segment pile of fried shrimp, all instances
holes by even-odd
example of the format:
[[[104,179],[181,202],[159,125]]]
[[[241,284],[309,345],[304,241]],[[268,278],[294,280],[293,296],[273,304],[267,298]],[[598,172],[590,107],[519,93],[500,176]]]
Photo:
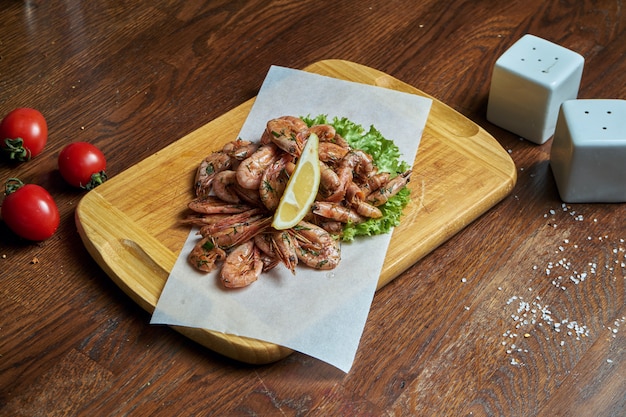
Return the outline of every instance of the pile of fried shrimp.
[[[192,213],[183,222],[200,228],[198,233],[201,237],[188,256],[190,263],[200,271],[209,272],[221,267],[220,280],[225,287],[234,288],[245,287],[258,279],[260,275],[282,263],[294,274],[298,262],[315,269],[330,270],[339,264],[341,257],[339,238],[346,223],[358,223],[383,216],[379,207],[408,183],[411,171],[407,171],[392,178],[390,173],[378,171],[371,155],[351,146],[328,124],[307,125],[302,119],[292,116],[284,116],[268,121],[258,143],[238,139],[227,143],[223,148],[208,155],[198,167],[194,184],[195,198],[187,205]],[[273,216],[299,157],[311,132],[319,136],[320,185],[316,198],[307,215],[292,229],[278,230],[271,227]]]

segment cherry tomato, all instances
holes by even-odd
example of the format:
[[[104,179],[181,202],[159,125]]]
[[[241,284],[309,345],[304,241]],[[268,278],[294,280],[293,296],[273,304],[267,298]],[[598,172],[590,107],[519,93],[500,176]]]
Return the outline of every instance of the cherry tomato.
[[[104,154],[95,146],[86,142],[76,142],[68,145],[59,153],[58,164],[59,170],[62,176],[70,185],[86,189],[91,189],[107,180],[106,171],[106,160]]]
[[[19,179],[11,178],[5,184],[5,196],[1,209],[1,214],[4,221],[11,230],[18,235],[23,238],[34,241],[42,241],[52,236],[56,231],[60,222],[60,215],[56,204],[51,196],[43,187],[33,184],[28,184],[24,185]]]
[[[6,115],[0,123],[0,145],[3,151],[11,160],[26,161],[40,154],[46,144],[48,137],[48,130],[46,121],[43,115],[37,110],[30,108],[17,108]]]

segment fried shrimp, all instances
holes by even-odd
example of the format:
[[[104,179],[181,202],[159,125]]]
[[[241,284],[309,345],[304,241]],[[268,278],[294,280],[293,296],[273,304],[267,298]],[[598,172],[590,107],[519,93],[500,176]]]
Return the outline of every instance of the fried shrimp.
[[[339,264],[341,257],[341,252],[339,242],[331,236],[331,234],[319,226],[301,220],[295,229],[294,233],[296,240],[298,249],[297,253],[298,259],[308,266],[317,269],[327,270],[333,269]]]
[[[247,189],[258,189],[264,172],[278,156],[278,148],[272,144],[267,144],[260,147],[251,155],[240,163],[236,171],[236,177],[238,184]]]
[[[282,116],[268,121],[257,142],[240,139],[227,142],[222,149],[211,153],[201,161],[196,171],[193,187],[195,198],[188,203],[189,213],[182,217],[181,224],[198,226],[200,238],[188,255],[188,262],[201,272],[210,272],[220,268],[219,279],[226,288],[239,288],[247,286],[259,279],[263,272],[282,265],[295,275],[298,265],[316,269],[327,270],[335,268],[341,260],[341,246],[338,239],[349,235],[345,229],[383,216],[382,205],[407,185],[411,174],[410,169],[392,178],[389,172],[379,171],[373,157],[363,150],[354,148],[329,124],[314,124],[310,127],[302,119],[291,116]],[[273,216],[294,173],[304,148],[313,133],[319,138],[318,156],[320,167],[319,184],[314,201],[303,220],[293,227],[280,231],[272,226]]]
[[[205,196],[209,194],[215,175],[219,172],[229,168],[233,165],[230,156],[220,150],[211,154],[204,159],[198,168],[195,179],[195,193],[197,197]]]
[[[232,288],[239,288],[244,287],[257,280],[263,269],[263,263],[258,248],[254,245],[254,241],[249,240],[234,248],[227,256],[222,267],[220,275],[221,281],[225,287]]]

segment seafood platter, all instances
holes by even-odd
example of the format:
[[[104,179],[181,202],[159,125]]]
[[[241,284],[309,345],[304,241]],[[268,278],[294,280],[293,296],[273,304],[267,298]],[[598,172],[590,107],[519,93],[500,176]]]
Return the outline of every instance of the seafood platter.
[[[287,184],[281,173],[294,171],[293,153],[286,152],[280,143],[296,136],[265,138],[266,144],[252,144],[234,141],[254,103],[251,99],[180,139],[86,194],[77,207],[76,223],[83,242],[90,254],[111,279],[135,302],[152,314],[160,295],[188,237],[191,223],[197,227],[209,227],[217,223],[224,229],[219,232],[226,246],[233,245],[228,227],[244,218],[246,224],[252,224],[248,237],[242,240],[239,256],[246,256],[254,251],[258,263],[248,271],[232,270],[242,262],[228,262],[224,251],[201,237],[194,253],[187,254],[201,268],[213,268],[223,264],[222,280],[225,286],[245,286],[255,282],[261,269],[280,263],[291,269],[299,262],[327,269],[340,259],[332,242],[323,246],[325,251],[322,257],[290,255],[291,246],[280,246],[285,232],[278,229],[274,235],[258,232],[270,228],[272,217],[265,215],[263,207],[277,209],[281,195],[274,190]],[[410,200],[403,209],[400,223],[394,228],[377,286],[381,288],[511,193],[516,181],[516,169],[509,155],[489,133],[451,108],[429,95],[378,70],[342,60],[326,60],[310,65],[305,71],[339,79],[386,88],[429,98],[432,103],[417,155],[409,170],[396,177],[394,185],[389,178],[375,178],[386,183],[385,191],[406,186],[410,191]],[[367,168],[367,155],[350,152],[355,155],[347,170],[322,173],[320,187],[327,195],[326,201],[313,202],[317,225],[305,218],[306,227],[289,228],[295,246],[326,242],[337,222],[359,222],[380,216],[376,196],[369,197],[351,181],[345,181],[341,175]],[[272,343],[199,328],[171,326],[176,330],[214,351],[240,361],[253,364],[270,363],[289,355],[293,350]],[[234,155],[247,156],[261,146],[270,155],[275,168],[246,175],[231,168],[209,179],[211,186],[207,187],[207,177],[200,175],[199,163],[220,165],[219,158],[228,153],[231,162]],[[302,120],[285,118],[269,121],[275,124],[268,132],[289,130],[314,132],[324,153],[348,152],[329,145],[325,138],[337,134],[325,124],[298,125]],[[261,209],[240,201],[250,189],[256,189],[253,199],[260,201]],[[264,174],[273,185],[259,194],[258,177]],[[207,149],[207,139],[218,155],[199,154],[197,149]],[[191,216],[180,207],[195,207],[195,214]],[[198,220],[210,213],[211,220]],[[304,140],[296,151],[303,152]],[[338,191],[342,198],[332,201]],[[374,177],[377,173],[368,172],[367,177]]]

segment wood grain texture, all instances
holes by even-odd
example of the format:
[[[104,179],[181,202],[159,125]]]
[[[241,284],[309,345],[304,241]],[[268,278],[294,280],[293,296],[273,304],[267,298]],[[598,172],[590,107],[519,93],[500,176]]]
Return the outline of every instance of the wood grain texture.
[[[0,179],[15,177],[47,187],[59,204],[62,225],[54,237],[37,245],[19,240],[0,222],[0,416],[77,415],[263,415],[326,416],[330,415],[413,416],[622,416],[626,411],[624,350],[626,329],[625,222],[624,204],[579,204],[562,207],[549,166],[550,142],[537,146],[487,122],[485,116],[492,67],[498,57],[524,33],[532,33],[580,53],[586,59],[579,97],[626,99],[626,16],[622,0],[551,2],[535,0],[505,2],[452,0],[411,2],[397,0],[361,2],[240,0],[55,2],[31,1],[0,1],[0,114],[23,105],[39,108],[49,121],[50,137],[44,152],[28,164],[0,163]],[[297,352],[273,364],[249,366],[222,356],[165,327],[149,326],[149,314],[125,294],[86,251],[74,223],[75,209],[85,193],[66,187],[56,169],[56,158],[64,145],[80,139],[99,145],[108,157],[108,171],[112,178],[255,96],[271,64],[301,69],[326,59],[348,60],[379,70],[438,99],[493,135],[517,165],[517,183],[509,196],[382,288],[375,296],[353,369],[347,375]]]

